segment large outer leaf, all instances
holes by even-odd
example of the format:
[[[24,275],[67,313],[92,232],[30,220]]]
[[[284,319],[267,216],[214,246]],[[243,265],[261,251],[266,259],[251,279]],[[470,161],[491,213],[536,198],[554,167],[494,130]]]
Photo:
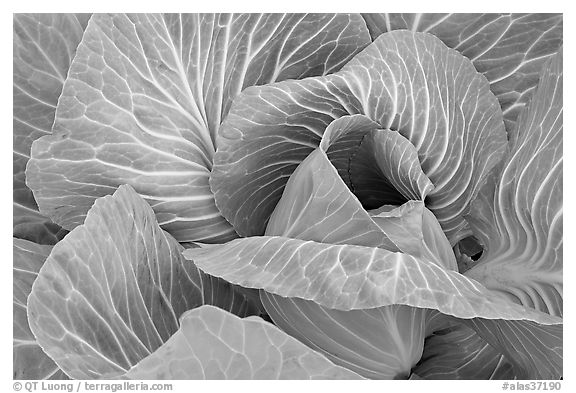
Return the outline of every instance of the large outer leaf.
[[[180,329],[160,348],[129,371],[126,376],[133,379],[362,379],[351,371],[333,364],[322,355],[315,352],[269,323],[257,317],[240,318],[223,310],[209,306],[203,306],[182,314]]]
[[[238,97],[222,127],[211,180],[217,203],[224,215],[241,235],[261,235],[290,175],[296,167],[318,144],[325,129],[334,119],[351,114],[364,114],[384,128],[396,130],[416,147],[423,171],[436,187],[428,196],[430,208],[437,217],[452,244],[467,234],[467,225],[463,217],[488,172],[502,156],[507,143],[499,105],[484,77],[476,72],[471,62],[457,52],[449,49],[433,35],[403,31],[394,31],[379,38],[334,75],[249,88]]]
[[[373,39],[385,32],[398,29],[428,32],[438,37],[448,46],[457,50],[472,60],[475,68],[488,79],[491,89],[498,98],[502,107],[507,130],[513,131],[520,112],[528,103],[538,82],[540,71],[547,59],[555,53],[563,43],[563,14],[363,14]]]
[[[563,84],[562,55],[558,54],[549,60],[543,71],[538,88],[532,100],[519,119],[516,137],[512,142],[511,151],[500,169],[487,183],[479,199],[474,203],[470,221],[476,235],[485,247],[484,253],[476,266],[466,272],[467,276],[482,282],[488,287],[501,291],[518,303],[555,315],[562,315],[563,262],[562,258],[563,240],[562,233],[563,213],[562,178]]]
[[[313,301],[325,307],[343,310],[364,309],[396,304],[402,304],[416,307],[437,309],[443,313],[461,318],[501,318],[519,320],[532,320],[546,324],[559,323],[561,319],[526,309],[488,291],[480,284],[465,277],[454,271],[446,270],[431,262],[417,259],[407,254],[392,252],[383,249],[349,245],[335,245],[275,236],[236,239],[224,245],[184,250],[185,257],[194,261],[199,268],[206,272],[235,284],[251,288],[260,288],[283,297],[297,297]]]
[[[433,263],[400,253],[392,253],[382,249],[347,245],[335,245],[278,237],[251,237],[231,241],[225,245],[186,250],[184,256],[193,260],[202,270],[236,284],[247,287],[260,288],[277,295],[311,300],[324,307],[342,310],[364,309],[398,304],[421,308],[435,309],[445,314],[465,319],[474,319],[469,322],[478,328],[483,338],[506,354],[510,360],[516,363],[524,378],[539,379],[559,378],[562,374],[562,320],[515,304],[456,272],[444,269]]]
[[[52,246],[39,245],[30,241],[13,238],[13,379],[65,379],[66,377],[52,360],[42,351],[30,329],[27,314],[27,300],[34,282],[42,265],[50,253]]]
[[[235,96],[246,87],[287,79],[321,75],[337,70],[370,41],[364,22],[359,15],[248,14],[234,15],[96,15],[91,20],[70,70],[57,110],[53,136],[43,137],[34,143],[31,160],[27,170],[27,182],[33,190],[41,210],[69,230],[83,222],[86,213],[96,198],[112,193],[119,184],[129,183],[151,204],[162,227],[180,241],[221,242],[237,236],[216,208],[208,182],[216,143],[215,136]]]
[[[13,175],[13,229],[15,237],[27,239],[42,244],[55,244],[62,235],[58,226],[38,212],[38,207],[31,191],[25,184],[25,168],[30,156],[31,143],[40,137],[51,133],[56,107],[68,69],[89,19],[90,14],[14,14],[13,21]]]
[[[98,199],[88,214],[84,224],[76,228],[54,247],[34,283],[28,302],[28,314],[31,328],[40,345],[70,377],[84,379],[120,376],[167,341],[179,328],[178,319],[183,312],[204,304],[220,306],[243,316],[257,313],[257,309],[228,283],[204,274],[181,256],[182,248],[171,236],[160,229],[148,204],[138,196],[130,186],[123,186],[113,195]]]

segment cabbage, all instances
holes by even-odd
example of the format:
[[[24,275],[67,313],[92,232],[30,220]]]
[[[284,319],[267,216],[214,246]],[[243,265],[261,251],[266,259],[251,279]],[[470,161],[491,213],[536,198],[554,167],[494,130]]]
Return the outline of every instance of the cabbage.
[[[14,220],[13,227],[14,379],[559,379],[563,377],[562,14],[48,14],[14,14]]]

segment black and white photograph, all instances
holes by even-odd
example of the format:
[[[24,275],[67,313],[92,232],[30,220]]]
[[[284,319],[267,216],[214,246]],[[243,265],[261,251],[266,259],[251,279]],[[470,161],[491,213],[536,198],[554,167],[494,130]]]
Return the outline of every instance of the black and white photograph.
[[[5,391],[93,391],[177,390],[168,382],[185,380],[499,380],[490,391],[563,389],[563,13],[76,13],[12,13],[13,139],[13,339],[13,375]]]

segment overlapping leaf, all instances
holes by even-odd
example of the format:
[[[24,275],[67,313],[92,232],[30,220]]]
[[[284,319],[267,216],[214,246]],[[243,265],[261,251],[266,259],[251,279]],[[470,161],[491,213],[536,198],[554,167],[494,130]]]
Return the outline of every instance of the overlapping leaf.
[[[561,320],[517,306],[456,272],[456,262],[450,246],[433,215],[424,208],[421,202],[412,201],[398,208],[388,207],[367,214],[331,164],[324,150],[330,151],[328,139],[323,139],[319,147],[304,160],[292,175],[267,227],[266,234],[272,236],[238,239],[224,246],[187,251],[185,255],[195,261],[201,269],[243,286],[263,289],[271,293],[263,295],[264,305],[276,324],[323,353],[336,363],[349,367],[366,377],[376,378],[407,377],[422,350],[424,342],[423,330],[402,328],[415,334],[405,340],[391,338],[387,341],[403,343],[405,347],[375,346],[374,352],[353,348],[355,340],[371,333],[344,326],[350,319],[368,327],[375,316],[358,311],[354,318],[341,310],[396,307],[400,305],[417,307],[419,311],[413,311],[409,320],[418,327],[426,317],[425,308],[436,309],[445,314],[480,322],[491,328],[480,329],[482,338],[474,336],[470,351],[477,355],[487,344],[485,335],[490,335],[491,344],[499,350],[489,352],[499,359],[505,354],[513,359],[515,375],[533,378],[556,378],[563,372],[560,364],[548,359],[560,355],[555,346],[562,341],[556,332],[562,327],[538,325],[524,320],[557,325]],[[351,345],[334,343],[332,330],[342,328],[339,338]],[[398,328],[405,318],[387,318],[387,324]],[[536,348],[523,342],[527,336],[522,331],[533,335]],[[524,354],[519,357],[513,355],[512,347]],[[407,360],[401,365],[389,358]],[[513,320],[508,327],[503,319]],[[329,140],[334,141],[332,133],[327,133]],[[386,248],[403,252],[389,252]],[[394,331],[389,329],[382,337]],[[495,334],[502,329],[507,332]],[[539,351],[543,356],[533,355]]]
[[[63,234],[58,226],[38,212],[38,207],[31,191],[25,184],[25,168],[30,156],[30,151],[33,141],[42,136],[50,134],[54,119],[56,106],[67,72],[90,16],[89,14],[15,14],[13,20],[13,198],[13,228],[15,237],[27,239],[42,244],[55,244]]]
[[[457,263],[451,248],[438,223],[434,215],[425,207],[423,202],[409,201],[403,205],[392,210],[383,212],[371,212],[372,219],[388,236],[400,250],[411,255],[429,260],[447,269],[457,271]]]
[[[30,380],[45,379],[63,379],[67,378],[53,361],[42,351],[30,329],[27,316],[27,300],[34,282],[42,265],[50,253],[52,246],[39,245],[26,240],[13,238],[13,378]]]
[[[376,211],[366,212],[345,184],[350,160],[346,159],[345,148],[352,150],[359,145],[358,139],[365,139],[372,131],[368,128],[348,126],[358,123],[360,115],[343,117],[333,122],[324,134],[319,148],[308,156],[292,175],[266,229],[266,234],[333,244],[375,246],[408,253],[414,256],[427,258],[440,266],[455,270],[455,261],[449,244],[434,216],[424,208],[422,202],[413,201],[387,212]],[[406,378],[422,354],[426,310],[404,306],[392,305],[369,310],[340,311],[323,307],[313,302],[297,298],[288,298],[261,291],[264,306],[275,324],[328,357],[332,361],[355,371],[365,377],[379,379]],[[411,166],[398,165],[398,172],[403,177],[410,172]]]
[[[223,310],[209,306],[203,306],[182,314],[180,329],[160,348],[129,371],[125,376],[134,379],[314,379],[361,379],[360,376],[351,371],[333,364],[322,355],[315,352],[274,326],[257,317],[240,318]]]
[[[237,239],[224,246],[187,250],[185,256],[193,260],[203,270],[233,283],[248,287],[260,288],[283,297],[295,297],[313,301],[324,307],[345,310],[373,308],[396,304],[435,309],[445,314],[467,319],[485,319],[484,340],[491,338],[490,344],[504,350],[522,371],[523,378],[544,379],[559,378],[562,374],[561,319],[527,309],[493,293],[478,283],[467,279],[457,272],[445,270],[432,263],[416,259],[406,254],[387,252],[381,249],[355,246],[341,246],[277,237],[252,237],[245,239]],[[522,356],[515,355],[515,351],[520,352]]]
[[[310,347],[322,353],[335,363],[352,370],[365,377],[372,379],[406,379],[410,374],[411,369],[422,356],[425,315],[425,310],[399,305],[363,310],[343,311],[325,308],[313,302],[297,298],[286,298],[261,291],[262,302],[277,326]]]
[[[159,347],[179,329],[178,319],[183,312],[204,304],[216,305],[243,316],[258,313],[258,309],[228,283],[204,274],[181,256],[182,248],[171,236],[160,229],[148,204],[138,196],[130,186],[122,186],[113,195],[98,199],[89,213],[84,224],[76,228],[54,247],[34,283],[28,302],[28,315],[31,329],[43,349],[70,377],[85,379],[123,375],[128,370]]]
[[[365,211],[359,201],[344,182],[352,164],[341,152],[348,145],[353,147],[358,145],[353,139],[363,139],[372,135],[371,128],[337,128],[333,126],[346,122],[346,126],[352,125],[359,116],[345,116],[333,122],[324,135],[319,147],[302,162],[289,179],[281,199],[278,203],[268,223],[265,234],[272,236],[281,236],[330,244],[353,245],[382,248],[391,251],[401,251],[416,257],[424,257],[428,260],[452,270],[456,270],[456,262],[451,249],[434,215],[425,208],[422,202],[410,201],[404,205],[386,212]],[[398,184],[397,179],[406,179],[414,172],[421,174],[419,164],[402,162],[396,168],[396,178],[391,177],[393,185]],[[431,182],[423,175],[412,181],[407,181],[417,193],[421,184],[427,187]],[[388,156],[389,150],[394,154],[397,144],[386,144],[382,147],[384,156]],[[424,187],[423,193],[415,198],[424,199],[427,191]],[[388,132],[383,129],[375,132]]]
[[[500,159],[506,147],[506,138],[499,105],[484,77],[477,73],[470,61],[455,51],[449,49],[433,35],[405,31],[394,31],[379,38],[334,75],[249,88],[238,97],[221,129],[221,137],[210,181],[219,207],[224,215],[241,235],[262,235],[268,219],[281,195],[287,180],[298,164],[317,146],[326,127],[334,120],[345,115],[364,114],[385,129],[397,131],[416,147],[423,172],[436,187],[428,195],[429,207],[437,217],[452,244],[468,233],[467,225],[463,217],[488,172]]]
[[[264,236],[233,240],[225,245],[185,250],[184,255],[204,271],[238,285],[251,288],[261,288],[281,296],[307,299],[329,308],[344,310],[363,309],[395,304],[401,304],[424,308],[434,308],[446,314],[462,318],[500,318],[520,320],[533,320],[546,324],[559,323],[559,319],[526,309],[492,293],[476,282],[468,279],[456,272],[446,270],[427,260],[418,260],[410,255],[376,248],[348,245],[335,245],[275,236]]]
[[[380,247],[395,251],[400,249],[362,207],[360,203],[345,185],[323,151],[317,150],[308,156],[292,175],[288,182],[281,200],[272,215],[266,230],[266,235],[311,240],[328,244],[352,244],[369,247]]]
[[[488,287],[501,291],[518,303],[555,315],[562,315],[563,264],[562,259],[563,240],[562,235],[563,210],[562,195],[562,173],[563,161],[562,152],[563,106],[562,100],[563,86],[562,56],[560,53],[550,59],[543,71],[538,88],[531,102],[519,118],[517,135],[513,142],[507,159],[489,180],[479,198],[474,205],[470,220],[476,235],[486,249],[476,266],[467,271],[466,275],[482,282]]]
[[[449,244],[434,216],[418,201],[411,201],[399,207],[387,206],[369,212],[370,219],[359,214],[361,208],[322,152],[326,146],[321,147],[309,156],[293,174],[278,205],[269,222],[266,234],[287,236],[304,240],[312,240],[324,243],[367,245],[376,238],[363,235],[372,223],[376,223],[388,239],[392,241],[396,248],[417,258],[427,260],[457,275],[456,261]],[[514,369],[514,374],[519,378],[557,378],[562,375],[562,325],[540,326],[529,321],[507,321],[500,319],[473,318],[464,322],[474,329],[479,337],[470,338],[476,343],[468,346],[471,356],[485,356],[487,352],[500,359],[503,354]],[[327,336],[331,336],[335,320],[341,321],[346,319],[343,313],[318,306],[312,307],[306,301],[296,298],[285,299],[275,295],[268,295],[268,303],[276,306],[267,309],[272,319],[285,330],[294,331],[290,322],[313,327],[305,332],[321,331]],[[381,346],[379,350],[404,360],[422,348],[424,335],[419,335],[418,322],[429,315],[424,309],[411,314],[411,322],[415,325],[411,351],[405,351],[407,344],[393,352],[389,347]],[[358,352],[351,358],[340,352],[339,357],[334,357],[332,345],[315,335],[314,341],[322,345],[325,354],[335,362],[349,360],[356,366],[373,371],[357,370],[362,375],[375,378],[374,365]],[[352,318],[368,326],[373,318],[369,314],[357,313]],[[388,318],[388,324],[406,330],[404,317],[396,320]],[[427,319],[425,326],[428,334],[435,332],[438,324]],[[343,334],[339,336],[354,340],[360,333],[344,329]],[[397,376],[407,375],[406,363],[395,370]],[[311,213],[317,209],[323,213],[325,217],[318,217]],[[380,366],[379,370],[394,370],[391,362],[387,367]],[[302,333],[299,338],[310,344],[312,338],[305,339]],[[380,378],[390,377],[384,373],[379,373]],[[489,342],[493,349],[484,349]],[[376,245],[387,247],[384,243],[372,243]],[[467,356],[465,352],[453,356]],[[313,187],[301,187],[304,183]],[[303,213],[296,216],[292,212]]]
[[[97,197],[110,194],[121,184],[130,184],[152,205],[160,224],[179,241],[222,242],[237,236],[216,208],[208,180],[217,143],[216,134],[235,96],[246,87],[288,79],[327,74],[337,70],[370,41],[364,22],[359,15],[333,14],[305,15],[301,14],[179,15],[141,15],[96,15],[91,19],[66,80],[56,115],[53,136],[43,137],[34,143],[31,160],[27,170],[27,182],[33,190],[42,212],[67,229],[71,229],[83,222],[86,213]]]
[[[343,116],[331,122],[323,133],[319,148],[326,152],[332,164],[337,170],[340,176],[349,188],[353,188],[351,173],[351,164],[353,159],[357,154],[363,140],[374,131],[380,129],[380,125],[364,115],[355,114],[357,115]]]
[[[486,77],[490,84],[490,88],[498,98],[502,108],[507,130],[512,133],[521,110],[527,105],[539,80],[539,73],[548,58],[554,54],[563,43],[563,14],[474,14],[457,13],[453,14],[363,14],[371,34],[374,39],[383,33],[399,29],[427,32],[438,37],[448,46],[457,50],[472,61],[476,69]]]
[[[380,207],[383,203],[392,204],[400,204],[410,199],[423,200],[434,187],[432,183],[422,171],[418,158],[418,152],[412,144],[397,132],[388,130],[382,130],[379,124],[371,120],[367,116],[358,114],[341,117],[331,122],[323,133],[320,148],[325,151],[332,164],[337,170],[341,178],[360,200],[365,207]]]
[[[167,378],[171,379],[446,378],[558,379],[562,374],[562,56],[550,57],[562,43],[562,15],[452,14],[382,14],[360,15],[249,14],[233,15],[119,15],[89,17],[69,15],[14,16],[14,236],[53,245],[66,233],[42,214],[73,231],[53,249],[18,239],[14,242],[14,378]],[[464,275],[458,273],[453,245],[462,264],[481,251],[459,241],[473,232],[485,249],[479,262]],[[24,183],[23,169],[28,162],[27,180],[41,208]],[[233,315],[261,315],[277,327],[255,317],[241,319]],[[368,29],[376,42],[354,57],[369,41]],[[219,245],[193,243],[222,243],[238,236],[253,236]]]
[[[407,200],[417,200],[424,201],[425,197],[434,189],[434,185],[421,169],[417,149],[405,138],[396,131],[384,130],[379,130],[368,133],[361,143],[349,166],[350,176],[353,180],[353,190],[366,208],[377,208],[384,204],[401,204]]]
[[[560,379],[563,375],[563,326],[562,322],[551,325],[543,325],[530,320],[519,322],[512,320],[494,320],[479,318],[463,321],[478,333],[485,341],[505,355],[507,360],[516,366],[514,371],[519,379]]]
[[[413,370],[416,374],[425,379],[465,379],[469,380],[504,379],[516,379],[516,375],[512,364],[506,359],[502,353],[496,350],[472,329],[461,324],[454,327],[440,331],[427,338],[421,360]]]

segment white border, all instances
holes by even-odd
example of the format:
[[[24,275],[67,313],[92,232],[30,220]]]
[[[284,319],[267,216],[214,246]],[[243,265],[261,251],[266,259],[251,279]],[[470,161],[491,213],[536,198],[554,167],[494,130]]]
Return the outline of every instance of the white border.
[[[574,211],[574,169],[574,137],[575,128],[571,107],[572,95],[576,93],[573,81],[573,19],[566,2],[546,0],[537,2],[484,0],[478,2],[437,0],[433,1],[371,1],[359,0],[331,2],[327,1],[296,0],[278,1],[265,0],[253,1],[206,1],[192,0],[182,1],[168,0],[140,2],[133,1],[101,0],[92,1],[20,1],[4,5],[6,12],[1,13],[0,25],[4,31],[1,36],[3,59],[2,64],[2,129],[0,133],[2,149],[7,150],[0,154],[2,172],[6,191],[2,195],[2,216],[5,220],[0,237],[4,259],[0,277],[5,277],[6,282],[1,285],[0,302],[6,322],[1,325],[2,376],[0,386],[0,391],[12,391],[12,323],[8,322],[8,315],[12,316],[12,284],[11,258],[12,208],[10,186],[12,182],[11,136],[12,122],[12,30],[12,13],[17,12],[159,12],[220,12],[224,11],[245,12],[446,12],[508,12],[512,11],[535,12],[564,12],[564,69],[568,71],[565,80],[565,101],[568,111],[565,115],[565,150],[568,154],[564,166],[564,173],[568,174],[564,199],[566,208],[564,234],[566,238],[564,276],[568,285],[564,288],[565,310],[564,361],[565,379],[562,383],[562,391],[575,391],[571,371],[574,364],[574,326],[573,305],[574,249],[572,240]],[[174,381],[174,392],[228,391],[252,393],[257,390],[287,393],[326,390],[333,392],[348,392],[359,389],[381,393],[385,391],[420,392],[501,392],[502,381],[313,381]]]

